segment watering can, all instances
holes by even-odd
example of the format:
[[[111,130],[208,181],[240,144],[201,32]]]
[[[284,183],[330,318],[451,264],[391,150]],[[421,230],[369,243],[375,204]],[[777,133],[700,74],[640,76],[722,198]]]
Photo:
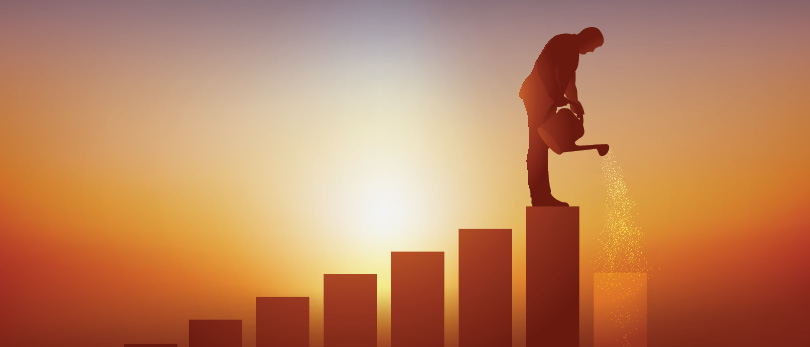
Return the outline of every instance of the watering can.
[[[541,125],[537,129],[540,136],[552,151],[558,154],[566,152],[578,151],[596,149],[600,156],[604,156],[609,150],[609,146],[605,144],[586,145],[582,146],[574,143],[584,135],[584,131],[583,118],[576,116],[569,108],[562,108],[553,115]]]

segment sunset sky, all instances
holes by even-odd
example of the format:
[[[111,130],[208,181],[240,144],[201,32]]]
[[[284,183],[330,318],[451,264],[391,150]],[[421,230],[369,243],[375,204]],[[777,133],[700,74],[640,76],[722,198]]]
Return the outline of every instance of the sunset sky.
[[[810,2],[804,1],[396,1],[8,1],[0,3],[0,289],[0,346],[119,346],[125,343],[187,343],[188,319],[244,319],[244,346],[253,346],[255,296],[311,296],[313,347],[321,344],[323,273],[378,273],[380,346],[388,346],[390,251],[446,251],[447,346],[457,346],[458,228],[513,228],[514,346],[523,346],[525,283],[525,206],[530,203],[526,182],[527,116],[517,92],[548,38],[594,25],[604,32],[605,46],[581,57],[577,83],[584,108],[586,133],[580,143],[609,143],[635,205],[635,223],[643,232],[648,264],[649,346],[795,346],[810,343],[807,332],[810,284],[810,183],[810,38]],[[550,156],[551,182],[555,196],[581,208],[581,346],[593,346],[591,311],[597,236],[604,226],[606,193],[601,158],[593,151]]]

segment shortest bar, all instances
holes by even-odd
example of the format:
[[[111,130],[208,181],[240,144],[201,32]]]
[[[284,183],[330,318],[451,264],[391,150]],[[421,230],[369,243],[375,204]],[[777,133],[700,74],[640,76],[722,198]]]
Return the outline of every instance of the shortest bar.
[[[309,347],[309,297],[256,297],[256,347],[274,347],[278,346],[291,347]]]
[[[242,324],[241,320],[189,320],[189,347],[241,347],[242,341]]]

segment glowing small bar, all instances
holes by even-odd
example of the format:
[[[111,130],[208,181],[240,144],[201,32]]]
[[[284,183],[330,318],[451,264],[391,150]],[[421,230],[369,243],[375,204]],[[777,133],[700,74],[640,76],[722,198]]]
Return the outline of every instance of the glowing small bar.
[[[647,347],[647,273],[595,273],[594,278],[594,347]]]

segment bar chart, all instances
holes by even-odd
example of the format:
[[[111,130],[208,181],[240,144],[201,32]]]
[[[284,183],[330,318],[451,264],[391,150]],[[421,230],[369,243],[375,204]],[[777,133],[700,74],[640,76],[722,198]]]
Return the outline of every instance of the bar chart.
[[[595,347],[621,347],[625,346],[642,347],[647,347],[647,273],[595,273],[594,278],[594,333]]]
[[[459,346],[472,347],[499,346],[511,346],[512,286],[512,230],[508,229],[466,229],[460,231],[459,256]]]
[[[326,274],[324,278],[324,347],[376,347],[377,335],[377,274]]]
[[[422,346],[427,347],[440,347],[444,345],[444,296],[445,292],[444,281],[444,252],[391,252],[391,281],[392,347]]]
[[[257,297],[256,302],[256,347],[271,347],[276,346],[309,347],[309,297]]]
[[[241,347],[242,341],[242,324],[241,320],[189,320],[189,345],[200,347]]]
[[[526,301],[527,347],[555,346],[560,347],[579,347],[579,211],[578,207],[526,207],[526,248],[527,294]]]
[[[527,347],[553,346],[558,347],[579,347],[579,207],[526,207],[526,337]],[[512,347],[513,229],[458,229],[458,317],[458,339],[460,347]],[[391,252],[390,301],[391,347],[440,347],[445,345],[445,294],[445,253],[440,251],[395,252]],[[378,342],[378,274],[323,274],[323,347],[376,347]],[[255,302],[256,334],[256,347],[308,347],[310,343],[310,297],[257,297]],[[188,326],[188,347],[242,347],[242,320],[192,319]],[[615,292],[599,291],[597,303],[616,306]],[[125,344],[124,347],[169,347],[178,344]],[[601,339],[613,339],[615,331],[598,330]],[[609,309],[597,309],[599,315]]]

